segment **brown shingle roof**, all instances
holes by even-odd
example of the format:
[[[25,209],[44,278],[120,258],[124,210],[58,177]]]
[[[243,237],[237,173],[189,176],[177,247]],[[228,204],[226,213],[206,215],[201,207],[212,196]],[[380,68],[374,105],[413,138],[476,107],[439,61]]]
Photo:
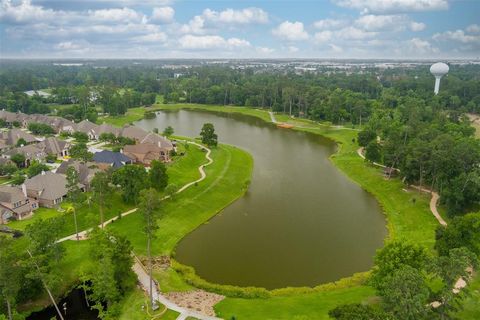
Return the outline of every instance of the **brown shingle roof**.
[[[53,200],[61,198],[67,194],[67,190],[66,186],[67,182],[66,177],[63,175],[50,172],[45,172],[26,180],[24,183],[27,190],[32,190],[38,192],[38,198],[49,200]]]

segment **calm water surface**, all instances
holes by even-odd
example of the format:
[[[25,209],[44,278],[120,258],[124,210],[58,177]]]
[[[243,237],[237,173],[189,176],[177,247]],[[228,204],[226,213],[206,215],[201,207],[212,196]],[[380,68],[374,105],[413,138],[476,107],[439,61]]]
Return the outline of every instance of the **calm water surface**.
[[[203,124],[209,122],[214,124],[220,142],[235,145],[251,153],[254,159],[254,169],[250,187],[247,193],[212,219],[184,238],[178,245],[176,258],[184,264],[193,266],[201,277],[216,283],[273,288],[292,286],[312,286],[349,276],[356,272],[366,271],[372,266],[375,250],[381,247],[387,233],[384,219],[379,206],[373,197],[351,181],[331,164],[328,158],[336,149],[335,144],[319,136],[276,127],[253,117],[181,110],[177,112],[159,112],[156,119],[140,121],[136,124],[146,129],[159,128],[160,132],[170,124],[178,135],[197,137]]]

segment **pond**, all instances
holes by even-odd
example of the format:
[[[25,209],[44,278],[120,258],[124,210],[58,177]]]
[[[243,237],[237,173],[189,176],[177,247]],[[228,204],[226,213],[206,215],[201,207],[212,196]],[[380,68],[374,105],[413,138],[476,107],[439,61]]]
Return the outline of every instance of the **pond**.
[[[85,295],[83,290],[77,288],[68,293],[66,297],[59,301],[56,302],[61,312],[64,319],[73,320],[94,320],[98,319],[98,311],[92,310],[85,299]],[[40,311],[32,313],[31,315],[27,317],[27,320],[40,320],[61,319],[57,314],[55,307],[52,305]]]
[[[246,194],[182,240],[176,250],[176,260],[194,267],[198,275],[211,282],[244,286],[256,286],[270,289],[291,286],[312,286],[336,280],[371,268],[376,249],[380,248],[387,233],[385,220],[377,201],[360,187],[351,181],[330,162],[329,157],[337,148],[332,141],[317,135],[282,129],[256,118],[239,114],[229,114],[182,110],[173,112],[159,112],[156,118],[137,122],[138,126],[148,129],[159,128],[160,132],[167,126],[173,126],[176,135],[198,137],[203,123],[213,123],[220,142],[235,145],[249,152],[254,158],[254,168],[250,186]]]

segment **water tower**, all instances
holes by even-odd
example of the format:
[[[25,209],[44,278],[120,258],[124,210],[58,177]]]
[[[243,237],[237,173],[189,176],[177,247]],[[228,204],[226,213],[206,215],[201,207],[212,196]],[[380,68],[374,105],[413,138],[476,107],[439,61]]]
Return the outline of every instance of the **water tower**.
[[[439,91],[441,77],[448,73],[449,69],[448,65],[442,62],[439,62],[434,64],[430,67],[430,71],[435,77],[435,86],[434,91],[435,95],[437,95]]]

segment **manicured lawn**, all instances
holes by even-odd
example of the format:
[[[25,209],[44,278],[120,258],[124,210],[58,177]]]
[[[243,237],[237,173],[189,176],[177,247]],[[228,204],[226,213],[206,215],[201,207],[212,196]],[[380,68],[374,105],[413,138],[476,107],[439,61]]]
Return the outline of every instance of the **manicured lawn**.
[[[27,219],[19,221],[14,221],[10,222],[7,226],[12,228],[13,229],[21,230],[25,230],[26,226],[40,219],[47,219],[58,216],[64,214],[54,209],[44,208],[40,208],[35,211],[34,212],[33,216]]]
[[[317,320],[330,319],[327,312],[339,305],[347,303],[355,303],[368,302],[375,293],[373,288],[363,286],[359,286],[354,288],[345,289],[293,296],[251,300],[247,299],[229,298],[223,300],[214,307],[218,316],[228,320],[234,316],[237,320],[252,319],[272,320],[289,319],[313,319]]]
[[[118,320],[133,320],[131,319],[140,320],[149,320],[154,318],[164,320],[173,320],[177,318],[179,314],[177,312],[170,310],[165,310],[165,306],[161,306],[157,311],[142,309],[142,306],[147,306],[148,298],[143,291],[137,288],[126,296],[122,304],[122,308]]]
[[[100,124],[105,123],[103,122],[116,126],[121,127],[125,125],[141,119],[143,118],[143,115],[146,110],[150,110],[147,108],[142,107],[138,107],[136,108],[130,108],[125,115],[121,116],[106,116],[100,117],[97,119],[97,123]]]

